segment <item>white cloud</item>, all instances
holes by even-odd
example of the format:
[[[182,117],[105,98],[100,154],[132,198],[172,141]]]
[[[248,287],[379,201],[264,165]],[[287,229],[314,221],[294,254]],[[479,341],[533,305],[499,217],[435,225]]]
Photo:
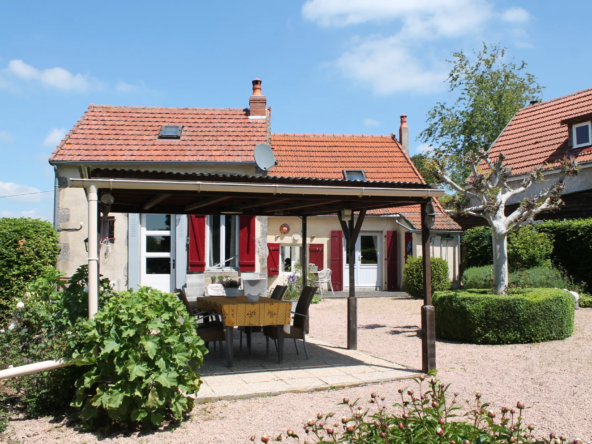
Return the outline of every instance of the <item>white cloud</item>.
[[[137,87],[131,84],[127,83],[123,81],[118,81],[115,87],[118,92],[124,92],[124,93],[136,91]]]
[[[9,87],[13,84],[10,81],[11,78],[21,80],[38,82],[40,84],[47,87],[70,91],[83,92],[93,89],[102,89],[103,85],[101,82],[87,75],[79,74],[73,74],[64,68],[58,67],[41,70],[27,64],[21,60],[10,60],[7,68],[3,70],[4,76],[4,80],[0,79],[0,87]]]
[[[501,16],[503,21],[511,23],[524,23],[530,21],[530,15],[528,11],[523,8],[519,7],[514,7],[505,11]]]
[[[14,137],[9,133],[5,131],[0,131],[0,144],[1,142],[5,143],[9,143],[13,141],[14,139]]]
[[[381,122],[371,118],[369,118],[364,120],[364,125],[368,126],[372,126],[376,127],[381,125]]]
[[[22,185],[10,182],[0,182],[0,196],[17,196],[15,197],[1,199],[5,202],[9,200],[12,202],[16,201],[25,202],[39,202],[46,198],[51,197],[51,193],[44,193],[40,194],[41,190],[26,185]],[[39,193],[37,194],[31,194],[33,193]]]
[[[341,55],[335,63],[345,77],[351,78],[359,86],[370,88],[375,94],[384,95],[399,92],[407,92],[411,91],[427,93],[441,90],[444,86],[443,82],[447,76],[447,70],[432,62],[421,60],[413,55],[401,42],[400,37],[395,36],[381,39],[371,38],[367,39],[356,45],[350,50]]]
[[[51,130],[44,140],[43,145],[53,148],[56,148],[61,142],[67,133],[66,129],[62,128],[52,128]]]

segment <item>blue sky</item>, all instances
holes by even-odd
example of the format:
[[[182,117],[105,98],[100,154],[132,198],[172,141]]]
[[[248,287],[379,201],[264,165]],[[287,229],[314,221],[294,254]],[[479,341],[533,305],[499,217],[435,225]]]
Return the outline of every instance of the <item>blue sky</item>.
[[[273,109],[272,132],[311,133],[383,134],[398,133],[400,114],[408,114],[412,154],[422,147],[415,137],[425,126],[426,112],[439,101],[451,101],[444,83],[453,51],[480,49],[482,41],[502,44],[516,61],[525,60],[544,88],[543,98],[547,100],[591,87],[588,31],[592,3],[579,1],[441,0],[324,0],[292,1],[239,0],[210,2],[114,2],[1,2],[0,7],[0,152],[0,196],[52,190],[54,173],[47,160],[65,132],[75,124],[90,103],[104,104],[191,107],[246,107],[251,90],[251,80],[256,77],[263,79],[263,91]],[[0,199],[0,217],[24,215],[52,220],[52,193]]]

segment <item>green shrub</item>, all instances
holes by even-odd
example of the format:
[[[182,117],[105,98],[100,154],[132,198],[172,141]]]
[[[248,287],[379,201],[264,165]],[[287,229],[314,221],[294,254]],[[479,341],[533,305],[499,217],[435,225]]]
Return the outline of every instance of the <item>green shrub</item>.
[[[82,348],[72,355],[81,365],[93,365],[78,381],[75,399],[73,405],[80,408],[83,420],[92,427],[111,422],[160,425],[165,419],[181,420],[184,413],[190,411],[194,405],[191,395],[197,393],[201,382],[196,369],[203,363],[203,356],[207,351],[197,333],[197,324],[177,296],[142,286],[138,291],[126,291],[115,295],[92,319],[83,321],[81,337]]]
[[[580,293],[584,291],[583,286],[578,284],[563,272],[548,265],[522,270],[514,271],[509,274],[509,284],[510,288],[514,287],[523,288],[553,288],[566,289]],[[479,267],[469,268],[464,271],[462,278],[463,289],[491,289],[493,281],[493,266]]]
[[[580,308],[592,308],[592,296],[588,294],[581,294],[580,297],[579,304]]]
[[[526,405],[520,401],[516,403],[514,408],[503,407],[497,412],[476,393],[473,402],[469,404],[470,411],[462,414],[458,394],[449,394],[450,384],[446,385],[433,377],[419,376],[413,388],[401,387],[394,396],[394,400],[383,394],[372,393],[368,399],[369,403],[344,399],[341,405],[344,410],[339,424],[334,413],[318,413],[315,419],[311,419],[304,423],[304,433],[299,435],[297,430],[288,430],[285,434],[260,436],[261,442],[300,442],[303,437],[305,443],[380,444],[420,444],[467,443],[487,444],[500,443],[563,443],[582,444],[581,440],[568,441],[562,437],[555,439],[553,434],[540,438],[535,437],[534,427],[526,422],[524,416]],[[251,441],[257,440],[252,436]]]
[[[553,240],[551,235],[538,232],[527,224],[508,236],[508,262],[510,271],[525,269],[548,264],[553,250]],[[491,232],[491,227],[476,227],[465,231],[461,239],[463,268],[469,268],[480,267],[493,264],[493,254]]]
[[[553,236],[553,252],[551,258],[555,266],[564,270],[578,282],[582,283],[586,287],[588,292],[592,291],[592,267],[589,260],[592,255],[592,218],[582,219],[558,221],[547,221],[542,224],[537,226],[537,230],[542,233],[546,233]]]
[[[0,218],[0,325],[9,312],[9,301],[22,295],[26,286],[35,279],[46,267],[55,265],[59,253],[58,236],[51,223],[37,219],[23,218]]]
[[[575,298],[569,293],[559,289],[525,289],[506,296],[493,295],[487,290],[445,291],[436,293],[432,299],[436,310],[436,331],[439,338],[471,343],[495,344],[528,343],[563,339],[569,337],[574,331]]]
[[[403,272],[403,288],[408,294],[416,298],[424,298],[423,271],[423,258],[409,256]],[[449,278],[449,270],[447,261],[440,258],[431,258],[431,274],[432,292],[447,290],[451,288],[451,282]]]
[[[57,285],[61,274],[52,267],[46,267],[35,281],[26,286],[20,300],[13,300],[10,305],[12,316],[7,319],[6,324],[0,324],[0,363],[2,369],[11,364],[15,367],[42,361],[59,359],[65,357],[76,339],[76,323],[79,317],[87,317],[88,296],[85,291],[87,266],[83,266],[71,277],[67,290],[59,289]],[[74,394],[75,382],[86,369],[70,366],[49,371],[5,380],[4,384],[10,394],[0,404],[9,410],[18,408],[19,412],[31,417],[58,413],[69,406]],[[111,294],[108,280],[101,280],[100,304],[107,300]]]

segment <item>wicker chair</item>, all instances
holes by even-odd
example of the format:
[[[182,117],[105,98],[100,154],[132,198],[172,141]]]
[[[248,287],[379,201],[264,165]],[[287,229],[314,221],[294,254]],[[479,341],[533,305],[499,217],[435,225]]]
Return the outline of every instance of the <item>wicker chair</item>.
[[[303,290],[297,304],[294,314],[294,319],[289,332],[284,332],[284,338],[293,338],[297,354],[299,354],[296,339],[302,339],[306,357],[309,360],[309,356],[306,344],[306,322],[309,317],[308,315],[308,311],[316,290],[316,287],[312,287],[306,286]],[[267,343],[267,354],[269,354],[269,338],[273,339],[276,344],[276,351],[277,349],[277,327],[275,326],[263,327],[263,331],[266,337]]]

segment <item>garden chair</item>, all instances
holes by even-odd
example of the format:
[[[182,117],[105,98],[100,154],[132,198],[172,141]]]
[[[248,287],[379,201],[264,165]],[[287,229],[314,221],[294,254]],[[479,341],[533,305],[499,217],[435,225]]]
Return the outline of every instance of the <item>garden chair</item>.
[[[261,332],[263,327],[238,327],[240,332],[239,349],[242,349],[242,337],[244,331],[247,335],[255,332]],[[278,300],[282,300],[283,297],[288,287],[286,286],[281,286],[277,285],[274,289],[270,297],[271,299]],[[250,352],[250,346],[249,348],[249,354]],[[246,330],[249,329],[250,331]]]
[[[331,269],[324,269],[318,272],[318,278],[315,283],[316,286],[320,289],[321,295],[322,297],[324,294],[324,288],[322,284],[328,284],[328,289],[329,287],[331,291],[334,296],[334,293],[331,280],[331,275],[332,273]]]
[[[309,308],[315,293],[317,287],[306,286],[303,290],[298,300],[295,311],[293,313],[294,317],[292,325],[289,326],[289,332],[284,332],[284,338],[293,338],[297,354],[299,354],[297,343],[297,339],[302,339],[307,360],[309,356],[306,344],[306,322],[309,318],[308,314]],[[269,354],[269,339],[271,338],[274,342],[276,346],[276,350],[278,350],[277,343],[277,330],[276,326],[263,327],[263,330],[267,343],[267,354]]]

